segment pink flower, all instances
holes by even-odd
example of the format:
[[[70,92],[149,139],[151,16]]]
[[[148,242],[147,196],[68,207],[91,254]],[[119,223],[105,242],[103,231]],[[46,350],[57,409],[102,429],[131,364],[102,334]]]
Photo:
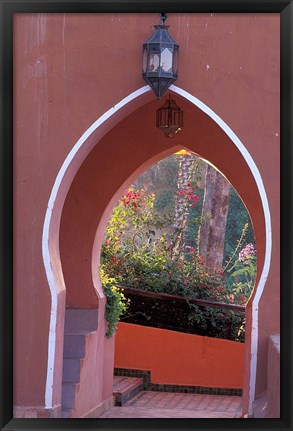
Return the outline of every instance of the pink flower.
[[[254,247],[252,243],[249,243],[240,251],[239,256],[239,260],[243,262],[250,259],[252,256],[256,254]]]

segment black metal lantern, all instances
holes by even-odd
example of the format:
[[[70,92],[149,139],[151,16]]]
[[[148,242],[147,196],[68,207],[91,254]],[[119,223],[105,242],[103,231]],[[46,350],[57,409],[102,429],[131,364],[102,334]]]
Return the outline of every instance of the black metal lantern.
[[[163,106],[156,111],[156,126],[164,133],[166,137],[173,137],[177,135],[181,130],[183,126],[183,110],[179,108],[175,101],[170,98],[170,95],[169,98]]]
[[[150,86],[155,93],[158,99],[160,99],[173,82],[174,83],[178,77],[178,64],[179,46],[173,39],[168,32],[169,26],[164,25],[167,18],[167,14],[161,14],[161,20],[160,24],[154,26],[156,30],[148,41],[143,46],[143,56],[142,77]]]

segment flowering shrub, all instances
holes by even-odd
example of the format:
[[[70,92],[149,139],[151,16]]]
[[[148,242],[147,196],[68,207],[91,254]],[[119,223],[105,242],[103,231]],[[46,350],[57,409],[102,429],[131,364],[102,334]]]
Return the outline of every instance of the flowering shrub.
[[[111,338],[114,334],[117,328],[117,324],[122,316],[126,311],[129,304],[129,301],[119,289],[115,285],[115,279],[110,277],[101,270],[100,274],[101,280],[106,298],[107,299],[105,312],[105,316],[108,326],[106,333],[106,338]]]
[[[198,189],[198,186],[196,185],[192,185],[191,182],[187,182],[187,187],[184,189],[179,190],[179,195],[184,195],[184,196],[187,201],[192,201],[188,203],[190,207],[194,207],[195,206],[195,202],[198,202],[199,198],[198,199],[198,195],[194,194],[194,191]]]
[[[146,189],[136,190],[131,187],[122,196],[114,210],[106,230],[105,239],[102,245],[101,260],[101,272],[112,278],[113,284],[157,292],[162,292],[182,296],[188,301],[192,299],[203,299],[219,302],[245,304],[249,298],[255,275],[255,251],[251,243],[242,249],[230,269],[226,268],[213,273],[207,268],[204,256],[199,255],[198,251],[192,247],[186,247],[185,253],[173,253],[174,235],[178,237],[178,226],[175,234],[172,224],[172,219],[169,213],[161,214],[154,209],[155,194],[147,193]],[[217,336],[227,337],[227,333],[232,334],[232,338],[243,342],[244,317],[230,311],[208,307],[199,307],[189,303],[190,310],[187,325],[193,328],[196,323],[197,331],[204,331],[208,328]],[[179,191],[179,195],[185,197],[185,208],[192,206],[197,202],[198,198],[195,192],[197,186],[187,182],[187,187]],[[111,288],[111,294],[115,296]]]
[[[241,250],[238,255],[238,257],[230,268],[226,268],[226,284],[231,292],[231,301],[243,305],[247,303],[252,292],[254,286],[256,275],[256,251],[253,244],[249,243],[244,247]]]
[[[254,247],[252,243],[249,243],[240,251],[239,256],[239,261],[242,262],[246,263],[248,264],[256,253]]]
[[[115,279],[117,283],[131,287],[154,291],[180,295],[189,298],[213,299],[219,301],[224,300],[227,293],[221,285],[221,272],[210,273],[206,266],[204,257],[199,255],[193,247],[188,247],[184,256],[172,254],[172,236],[168,229],[171,222],[167,215],[161,216],[153,210],[155,195],[147,194],[145,190],[136,191],[129,189],[122,197],[115,208],[111,219],[106,231],[106,236],[102,246],[101,261],[101,269]]]

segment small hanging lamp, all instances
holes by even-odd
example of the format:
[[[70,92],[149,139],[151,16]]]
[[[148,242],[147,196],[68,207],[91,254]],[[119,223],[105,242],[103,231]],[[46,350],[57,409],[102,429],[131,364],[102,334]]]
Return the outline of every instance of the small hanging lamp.
[[[183,126],[183,110],[176,104],[175,100],[171,99],[169,94],[169,98],[161,108],[157,109],[156,114],[156,126],[164,133],[166,137],[173,137],[177,135],[181,130]]]
[[[164,25],[168,16],[163,12],[161,15],[160,25],[155,25],[155,31],[148,41],[143,46],[143,54],[142,77],[145,81],[153,90],[159,100],[167,90],[178,78],[178,62],[179,46],[173,39],[168,32],[169,26]]]

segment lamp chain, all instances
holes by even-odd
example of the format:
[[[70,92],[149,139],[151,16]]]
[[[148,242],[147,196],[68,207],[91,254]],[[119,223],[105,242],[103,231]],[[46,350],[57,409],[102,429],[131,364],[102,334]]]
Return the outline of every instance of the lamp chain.
[[[167,18],[167,14],[165,13],[161,13],[161,25],[163,25],[164,27],[165,23],[165,22]]]

